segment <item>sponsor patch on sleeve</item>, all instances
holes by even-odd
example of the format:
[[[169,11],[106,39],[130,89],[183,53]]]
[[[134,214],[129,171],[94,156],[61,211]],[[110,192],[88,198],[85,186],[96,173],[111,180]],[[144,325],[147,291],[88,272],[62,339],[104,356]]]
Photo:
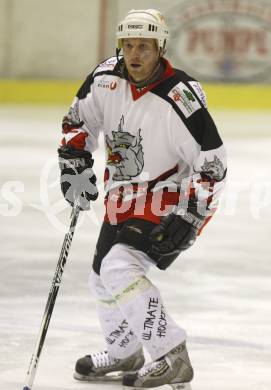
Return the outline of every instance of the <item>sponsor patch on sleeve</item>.
[[[116,57],[112,57],[101,63],[96,69],[94,73],[97,73],[103,71],[109,70],[113,70],[117,62],[117,58]]]
[[[201,108],[201,107],[198,101],[192,92],[188,89],[184,83],[180,82],[180,83],[173,87],[168,94],[169,98],[173,100],[175,104],[179,107],[185,116],[187,118],[191,116],[194,112]]]
[[[189,83],[195,91],[205,107],[206,109],[207,107],[207,100],[206,95],[199,82],[195,81],[194,81],[189,82]]]

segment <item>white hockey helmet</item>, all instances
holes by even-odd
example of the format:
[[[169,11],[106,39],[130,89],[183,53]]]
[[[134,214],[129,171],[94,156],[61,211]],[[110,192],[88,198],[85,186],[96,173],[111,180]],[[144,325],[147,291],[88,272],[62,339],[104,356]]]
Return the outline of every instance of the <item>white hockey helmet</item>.
[[[138,10],[132,9],[128,14],[123,21],[119,23],[117,33],[116,32],[117,40],[117,49],[122,49],[122,40],[125,38],[151,38],[156,39],[158,43],[158,47],[162,49],[162,55],[165,51],[166,45],[169,38],[169,30],[164,17],[158,10],[152,9],[142,10]]]

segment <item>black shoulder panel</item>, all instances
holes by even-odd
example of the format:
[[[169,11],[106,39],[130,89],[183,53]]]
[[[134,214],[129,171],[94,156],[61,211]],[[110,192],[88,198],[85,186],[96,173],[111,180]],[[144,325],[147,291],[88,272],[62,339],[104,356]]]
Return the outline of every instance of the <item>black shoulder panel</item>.
[[[89,74],[86,79],[78,91],[76,95],[77,98],[78,96],[78,99],[84,99],[90,91],[91,86],[94,80],[93,73]]]
[[[119,69],[118,62],[113,70],[111,70],[103,71],[95,73],[96,69],[100,66],[100,64],[95,68],[93,72],[89,74],[84,82],[78,91],[76,95],[79,99],[84,99],[90,91],[91,89],[91,85],[93,84],[95,77],[100,76],[105,74],[108,75],[114,75],[120,77],[121,77],[121,75],[119,71]]]
[[[188,81],[197,81],[181,70],[175,70],[175,75],[165,80],[150,91],[168,102],[186,126],[193,137],[200,146],[201,144],[201,150],[204,151],[215,149],[222,145],[222,141],[219,135],[215,124],[207,109],[204,106],[202,102]],[[202,107],[187,118],[183,113],[179,107],[168,95],[172,88],[181,82],[184,83],[188,89],[192,92],[194,96]]]
[[[180,70],[174,69],[175,73],[174,75],[164,80],[151,90],[153,93],[163,98],[165,97],[174,86],[180,82],[196,81],[196,80],[192,78],[184,72]]]

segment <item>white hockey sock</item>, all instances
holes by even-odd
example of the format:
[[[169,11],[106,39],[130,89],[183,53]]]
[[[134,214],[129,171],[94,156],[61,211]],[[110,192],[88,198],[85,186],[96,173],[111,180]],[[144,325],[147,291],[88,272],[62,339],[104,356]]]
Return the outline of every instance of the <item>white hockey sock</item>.
[[[109,354],[116,358],[125,358],[131,355],[141,348],[141,344],[126,320],[124,315],[120,310],[116,301],[110,293],[103,286],[100,276],[93,271],[92,270],[89,280],[91,291],[94,293],[97,300],[97,312]]]
[[[103,261],[101,269],[101,278],[104,285],[117,302],[119,308],[128,322],[137,337],[147,349],[154,361],[162,356],[177,345],[184,341],[186,337],[185,331],[176,324],[167,313],[165,308],[159,291],[149,280],[145,275],[147,270],[145,255],[141,252],[135,250],[121,244],[116,244],[110,251]]]

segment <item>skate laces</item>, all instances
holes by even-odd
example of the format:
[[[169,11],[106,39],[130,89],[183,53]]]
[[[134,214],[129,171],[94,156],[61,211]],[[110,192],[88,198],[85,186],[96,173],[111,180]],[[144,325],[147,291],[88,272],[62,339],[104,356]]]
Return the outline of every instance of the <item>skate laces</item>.
[[[103,351],[105,352],[100,352],[92,354],[91,355],[92,361],[95,368],[107,367],[115,364],[119,362],[119,360],[114,358],[113,357],[109,355],[107,351]]]

